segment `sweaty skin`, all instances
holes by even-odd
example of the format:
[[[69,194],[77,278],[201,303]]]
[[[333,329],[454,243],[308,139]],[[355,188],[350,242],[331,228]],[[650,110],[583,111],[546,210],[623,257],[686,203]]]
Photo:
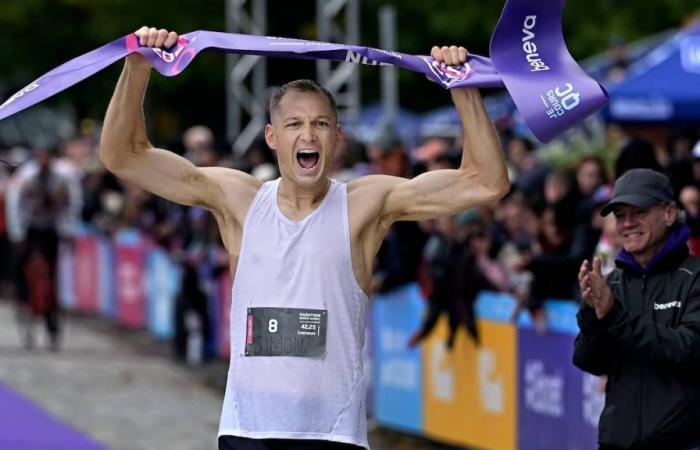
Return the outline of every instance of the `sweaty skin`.
[[[430,171],[412,179],[380,175],[362,177],[348,183],[349,228],[354,275],[366,294],[370,292],[372,261],[392,223],[398,220],[424,220],[457,213],[471,207],[496,201],[508,192],[509,186],[503,152],[496,131],[484,110],[480,95],[476,89],[461,88],[450,91],[465,131],[461,166],[457,169]],[[150,63],[137,52],[127,58],[106,113],[101,141],[100,158],[107,168],[121,178],[159,196],[180,204],[203,207],[212,212],[216,218],[223,242],[230,256],[231,272],[234,277],[239,256],[244,218],[261,184],[249,174],[232,169],[215,167],[197,167],[184,158],[166,150],[156,148],[148,141],[143,110],[143,101],[151,69]],[[265,130],[266,143],[276,153],[282,179],[278,193],[278,204],[283,214],[292,220],[302,220],[321,203],[330,185],[329,175],[337,146],[342,143],[343,135],[334,110],[326,98],[319,93],[290,90],[282,98]],[[157,48],[170,48],[177,40],[177,33],[142,26],[136,33],[142,45]],[[463,47],[432,47],[431,55],[437,60],[453,66],[466,61],[467,53]],[[313,167],[301,166],[302,154],[318,152],[318,160]]]

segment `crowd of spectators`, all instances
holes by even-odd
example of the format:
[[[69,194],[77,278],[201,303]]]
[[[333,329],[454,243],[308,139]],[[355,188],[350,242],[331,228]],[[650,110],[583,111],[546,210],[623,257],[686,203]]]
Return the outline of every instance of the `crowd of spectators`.
[[[620,246],[610,219],[599,217],[598,210],[609,198],[612,180],[633,167],[647,167],[666,172],[672,179],[693,234],[690,245],[694,252],[700,247],[700,147],[697,128],[676,129],[664,149],[639,139],[627,139],[604,155],[591,152],[569,167],[552,166],[541,159],[531,140],[511,134],[507,128],[500,133],[512,183],[511,192],[498,203],[466,211],[458,215],[425,222],[399,222],[392,227],[378,254],[372,285],[372,293],[384,293],[418,280],[429,306],[423,325],[406,345],[416,345],[429,334],[441,314],[448,315],[451,332],[447,344],[450,348],[461,325],[477,343],[479,339],[474,316],[474,301],[481,290],[509,291],[518,301],[513,320],[522,312],[531,314],[540,333],[545,331],[542,303],[551,298],[577,300],[576,274],[582,260],[601,255],[604,269],[611,269]],[[124,228],[138,229],[169,253],[183,268],[182,289],[177,301],[178,332],[175,341],[178,354],[184,354],[186,324],[192,322],[190,310],[206,334],[207,315],[206,288],[201,281],[228,269],[228,256],[220,243],[215,218],[204,210],[174,205],[117,179],[102,166],[97,156],[98,129],[63,142],[54,149],[59,161],[80,187],[80,222],[107,238]],[[412,177],[434,169],[456,167],[460,162],[461,142],[453,138],[430,137],[412,149],[390,135],[365,144],[349,135],[337,155],[332,176],[345,182],[360,175],[377,174]],[[261,139],[241,158],[235,158],[206,126],[193,126],[183,133],[181,145],[172,148],[199,166],[225,166],[247,171],[262,181],[278,177],[274,156]],[[0,166],[0,201],[4,203],[23,168]],[[0,152],[5,159],[16,162],[32,159],[37,149],[11,148]],[[4,295],[13,294],[11,260],[5,257],[0,271]],[[5,251],[11,248],[7,233],[8,213],[0,207],[0,245]]]

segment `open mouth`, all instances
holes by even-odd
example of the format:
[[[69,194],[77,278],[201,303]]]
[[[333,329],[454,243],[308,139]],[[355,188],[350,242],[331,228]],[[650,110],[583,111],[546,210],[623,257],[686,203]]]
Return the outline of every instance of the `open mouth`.
[[[305,169],[313,169],[318,164],[320,157],[319,152],[312,150],[299,150],[296,155],[297,160],[300,166]]]

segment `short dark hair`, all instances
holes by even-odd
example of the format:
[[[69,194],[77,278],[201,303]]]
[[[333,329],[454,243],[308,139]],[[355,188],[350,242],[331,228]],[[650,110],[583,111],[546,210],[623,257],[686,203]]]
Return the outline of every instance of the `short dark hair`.
[[[278,89],[271,98],[269,104],[269,112],[271,117],[274,111],[278,109],[279,104],[284,96],[291,90],[302,92],[314,92],[323,96],[327,99],[335,114],[337,115],[337,109],[336,101],[332,93],[326,88],[315,81],[308,79],[298,79],[285,84]]]

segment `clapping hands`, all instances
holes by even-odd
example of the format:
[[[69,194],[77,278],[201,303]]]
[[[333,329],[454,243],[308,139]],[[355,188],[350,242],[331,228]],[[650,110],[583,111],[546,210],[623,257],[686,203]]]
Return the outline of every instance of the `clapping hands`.
[[[601,272],[601,258],[595,257],[592,265],[586,260],[582,263],[578,277],[583,302],[596,311],[595,312],[599,320],[609,312],[613,305],[614,299],[611,291],[607,284],[605,279]]]

